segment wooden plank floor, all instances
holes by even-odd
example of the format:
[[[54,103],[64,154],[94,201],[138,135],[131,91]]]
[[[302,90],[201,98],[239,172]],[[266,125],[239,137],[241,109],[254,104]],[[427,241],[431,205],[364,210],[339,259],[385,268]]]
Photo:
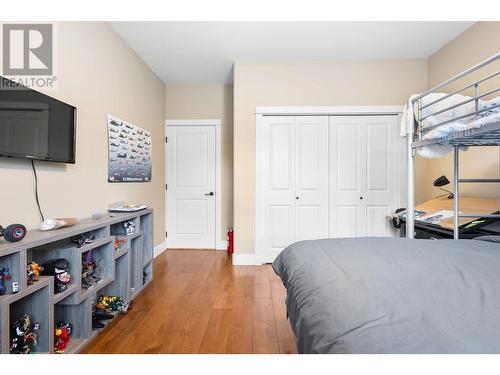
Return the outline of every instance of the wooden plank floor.
[[[137,298],[133,307],[128,314],[120,316],[81,352],[89,354],[106,353],[242,353],[296,353],[295,337],[286,318],[285,301],[286,292],[280,280],[269,265],[259,266],[233,266],[226,252],[210,250],[168,250],[154,260],[154,280]]]

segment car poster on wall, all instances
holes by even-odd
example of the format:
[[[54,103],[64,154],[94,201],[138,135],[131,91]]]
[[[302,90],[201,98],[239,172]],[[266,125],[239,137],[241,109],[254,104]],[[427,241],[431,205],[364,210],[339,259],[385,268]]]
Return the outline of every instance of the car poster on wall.
[[[151,181],[152,167],[152,156],[151,133],[121,119],[109,114],[107,118],[108,124],[109,160],[108,182],[147,182]]]

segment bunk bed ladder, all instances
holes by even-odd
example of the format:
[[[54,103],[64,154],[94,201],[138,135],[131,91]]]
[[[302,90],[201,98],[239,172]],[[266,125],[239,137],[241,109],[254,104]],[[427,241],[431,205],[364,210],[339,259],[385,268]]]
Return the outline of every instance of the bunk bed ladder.
[[[500,214],[471,213],[465,214],[460,214],[459,209],[459,183],[500,183],[500,179],[463,179],[459,177],[459,146],[455,144],[454,149],[454,214],[453,231],[454,229],[453,238],[455,239],[459,239],[459,218],[500,218]]]

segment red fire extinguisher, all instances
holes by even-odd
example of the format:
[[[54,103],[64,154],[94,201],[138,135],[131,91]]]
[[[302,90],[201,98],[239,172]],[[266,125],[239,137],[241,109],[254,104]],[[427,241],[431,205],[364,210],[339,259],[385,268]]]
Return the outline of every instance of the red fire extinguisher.
[[[228,254],[232,254],[234,250],[234,234],[233,229],[230,225],[227,230],[227,236],[228,246],[227,248]]]

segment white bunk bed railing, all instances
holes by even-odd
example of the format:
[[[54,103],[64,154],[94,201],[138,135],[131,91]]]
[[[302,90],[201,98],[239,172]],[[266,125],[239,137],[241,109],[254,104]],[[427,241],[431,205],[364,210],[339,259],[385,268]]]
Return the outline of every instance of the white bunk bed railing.
[[[425,134],[444,125],[474,117],[488,111],[492,111],[500,107],[500,103],[495,105],[480,107],[481,100],[500,92],[500,80],[494,78],[500,78],[500,69],[472,82],[468,83],[449,93],[424,104],[424,99],[430,95],[439,93],[462,80],[471,78],[473,73],[487,66],[492,68],[495,62],[500,60],[500,52],[475,65],[459,74],[413,98],[409,103],[414,109],[417,105],[414,126],[408,126],[407,145],[408,150],[407,157],[407,170],[408,174],[407,185],[408,194],[406,216],[406,238],[414,238],[414,167],[415,149],[434,144],[445,144],[454,145],[454,239],[459,239],[459,218],[476,217],[500,217],[499,214],[484,213],[472,214],[459,214],[459,183],[500,183],[500,179],[459,179],[459,146],[500,146],[500,121],[488,122],[484,126],[452,131],[444,136],[432,139],[424,139]],[[473,109],[454,117],[439,122],[439,123],[425,126],[424,121],[432,116],[440,115],[473,102]],[[432,106],[470,89],[474,89],[474,95],[460,102],[455,102],[444,108],[440,108],[432,112]],[[494,88],[482,93],[480,87],[485,84]]]

